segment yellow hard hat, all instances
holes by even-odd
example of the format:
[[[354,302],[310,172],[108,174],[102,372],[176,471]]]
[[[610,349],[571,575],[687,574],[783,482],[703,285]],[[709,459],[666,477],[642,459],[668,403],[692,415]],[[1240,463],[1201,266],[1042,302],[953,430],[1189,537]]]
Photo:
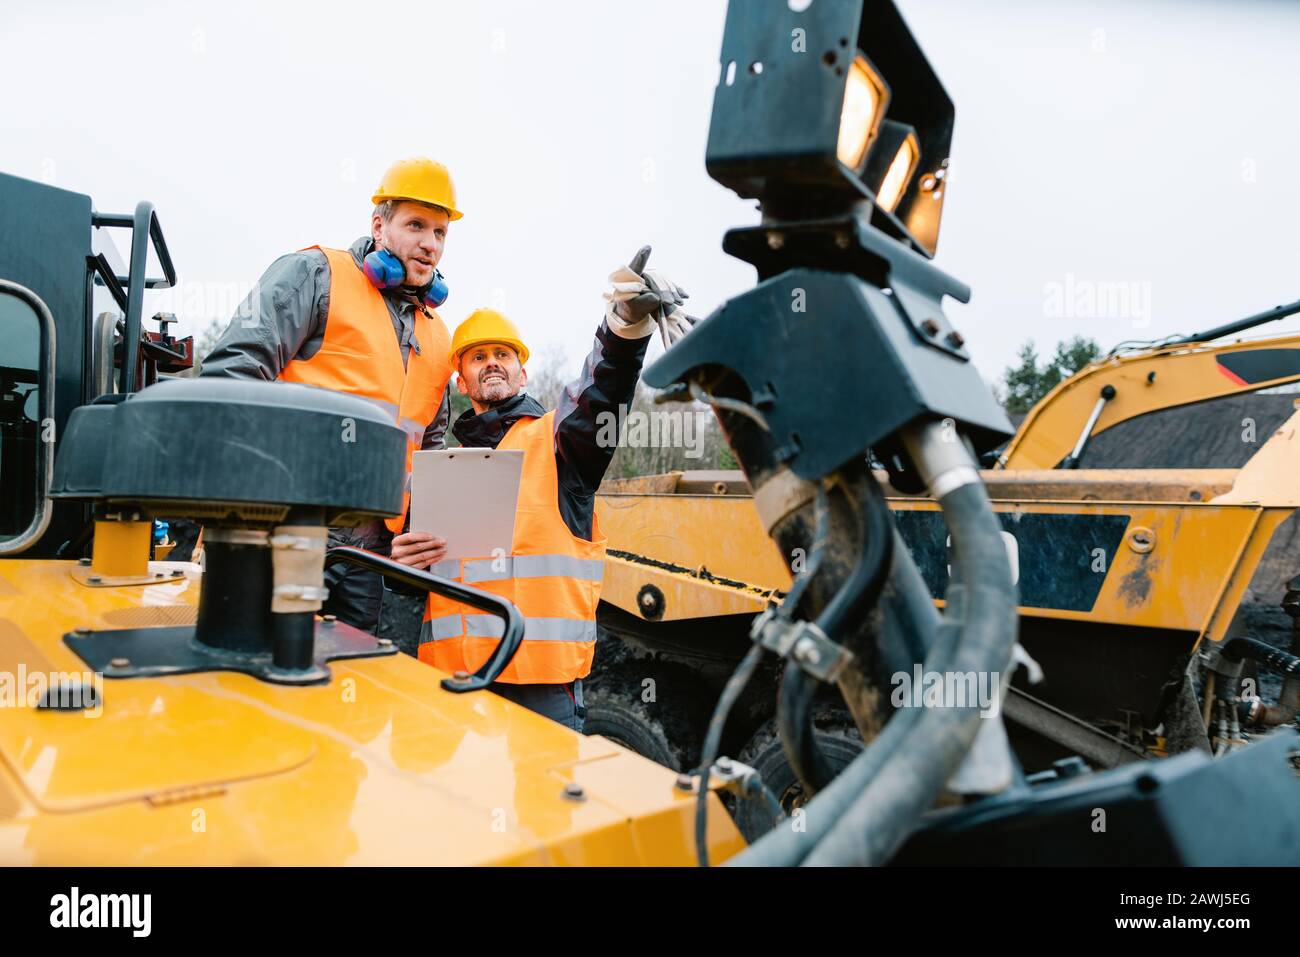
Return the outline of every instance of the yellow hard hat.
[[[449,172],[444,165],[424,157],[416,157],[395,162],[386,171],[371,201],[376,205],[387,200],[412,200],[443,207],[448,211],[449,219],[453,221],[462,218],[462,213],[456,207],[455,189]]]
[[[488,343],[500,343],[510,346],[517,352],[521,366],[527,362],[530,353],[522,340],[515,325],[501,312],[484,307],[476,310],[457,326],[453,336],[450,358],[453,367],[458,367],[460,357],[463,352],[477,345]]]

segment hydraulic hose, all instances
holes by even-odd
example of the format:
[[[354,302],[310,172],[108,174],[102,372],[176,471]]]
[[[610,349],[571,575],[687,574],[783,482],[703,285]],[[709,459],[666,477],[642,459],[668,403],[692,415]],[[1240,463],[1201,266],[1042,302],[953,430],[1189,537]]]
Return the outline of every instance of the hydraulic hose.
[[[964,591],[964,612],[956,648],[947,667],[932,667],[928,658],[927,671],[1002,676],[1008,668],[1016,634],[1016,594],[1000,526],[965,447],[935,423],[904,437],[910,452],[942,510],[954,543],[954,566]],[[887,862],[933,802],[969,750],[981,725],[977,708],[920,708],[921,716],[910,725],[897,753],[901,758],[886,762],[849,808],[804,860],[807,865],[877,865]]]
[[[917,820],[930,807],[971,746],[979,729],[979,712],[973,708],[917,708],[921,713],[899,748],[900,759],[887,764],[803,862],[810,865],[875,865],[885,863],[911,832]],[[969,609],[958,640],[956,653],[948,666],[926,669],[942,673],[1002,674],[1007,667],[1014,631],[1014,601],[1005,551],[982,488],[968,485],[949,494],[945,505],[956,543],[961,535],[967,542],[956,546],[963,572],[972,577],[967,593]]]
[[[894,754],[921,716],[921,709],[901,709],[894,714],[877,737],[822,791],[804,809],[802,832],[783,827],[770,832],[728,862],[726,866],[794,866],[799,864],[832,828]],[[939,630],[927,665],[949,659],[956,642],[957,630],[950,627]]]
[[[824,485],[819,483],[815,495],[815,527],[812,546],[809,553],[809,559],[804,571],[797,576],[781,605],[779,613],[788,620],[792,620],[796,612],[799,601],[822,565],[829,528],[830,510],[828,496]]]
[[[846,620],[855,620],[878,600],[887,578],[895,531],[889,511],[878,483],[868,469],[858,468],[842,482],[861,524],[862,546],[851,575],[823,610],[816,623],[829,638],[836,640]],[[813,723],[813,705],[818,683],[794,661],[786,666],[778,699],[777,726],[784,754],[807,794],[811,797],[831,782],[836,770],[816,741]],[[818,542],[824,540],[826,532],[823,526],[829,511],[822,498],[825,490],[818,488]],[[820,559],[820,545],[815,554]]]
[[[895,529],[890,571],[880,602],[882,612],[878,643],[882,667],[886,673],[893,674],[910,670],[916,662],[924,662],[943,618],[938,611],[929,587],[920,574],[899,532]],[[954,587],[946,597],[946,608],[949,619],[960,619],[960,606],[954,605],[955,595],[961,590]]]
[[[806,806],[801,832],[782,827],[763,838],[737,859],[737,863],[791,863],[799,861],[879,772],[886,771],[905,755],[907,761],[928,760],[930,755],[894,750],[913,727],[935,716],[918,707],[892,714],[874,679],[886,664],[904,657],[899,648],[915,648],[916,641],[896,641],[888,659],[878,653],[877,618],[898,614],[903,603],[881,595],[880,614],[861,614],[856,602],[844,606],[844,643],[859,659],[856,668],[846,669],[840,680],[841,691],[870,747]],[[1005,672],[1014,638],[1015,601],[1005,549],[969,452],[956,432],[935,422],[910,429],[924,446],[910,455],[936,500],[947,510],[951,495],[962,499],[961,487],[973,483],[988,524],[985,529],[996,548],[986,549],[981,559],[992,562],[998,598],[989,599],[988,570],[966,569],[979,536],[947,519],[956,541],[958,575],[972,584],[966,630],[977,639],[989,630],[984,623],[998,602],[1006,616],[996,614],[1001,647],[999,655],[975,656],[972,670]],[[738,461],[757,494],[770,488],[768,511],[759,510],[771,535],[784,554],[807,545],[812,517],[812,494],[799,501],[797,483],[790,481],[773,436],[750,418],[719,407],[716,412]],[[823,571],[801,596],[801,606],[814,616],[825,610],[854,573],[864,544],[860,539],[861,516],[852,514],[848,498],[832,503],[831,527]],[[976,724],[957,743],[952,760],[937,752],[942,764],[928,799],[934,798],[975,737]],[[744,384],[729,374],[715,374],[709,384],[712,396],[748,397]],[[955,655],[938,641],[925,660],[929,671],[950,672]],[[905,836],[930,801],[926,800],[915,810],[890,808],[905,817],[900,829]],[[955,589],[948,594],[947,621],[957,620]],[[898,563],[916,576],[915,565]],[[862,674],[855,688],[845,683]],[[946,636],[955,629],[944,627],[939,633]]]
[[[921,709],[903,709],[896,711],[865,750],[804,808],[803,831],[783,828],[769,832],[729,862],[727,866],[796,866],[829,830],[890,757],[913,723],[920,718]],[[910,671],[914,662],[924,660],[933,671],[951,657],[958,631],[950,625],[940,630],[942,618],[909,552],[898,537],[893,550],[888,586],[882,596],[883,636],[896,635],[897,657],[887,656],[886,665],[894,671]],[[959,616],[963,590],[958,583],[946,594],[949,613]]]
[[[1247,658],[1285,677],[1277,704],[1268,705],[1256,697],[1239,702],[1235,712],[1251,724],[1263,727],[1276,727],[1293,719],[1300,710],[1300,657],[1294,653],[1300,646],[1300,632],[1293,633],[1290,653],[1259,640],[1246,637],[1236,637],[1227,641],[1221,652],[1221,658],[1235,663]],[[1235,688],[1236,682],[1224,684]]]
[[[1269,669],[1287,677],[1300,675],[1300,658],[1259,640],[1246,637],[1237,637],[1229,640],[1224,646],[1221,653],[1224,658],[1230,661],[1238,662],[1245,658],[1251,659]]]
[[[789,661],[786,665],[778,697],[777,710],[777,727],[784,755],[809,798],[825,788],[835,776],[835,770],[827,756],[815,740],[812,705],[818,683],[815,677],[803,671],[797,662]]]
[[[732,674],[719,698],[708,727],[702,751],[699,788],[697,794],[695,833],[698,864],[702,867],[709,867],[707,836],[707,800],[710,769],[717,758],[726,721],[732,708],[752,676],[762,655],[763,647],[759,644],[754,644]]]
[[[1300,712],[1300,674],[1292,671],[1286,673],[1277,703],[1272,705],[1260,703],[1258,710],[1254,712],[1253,718],[1256,723],[1264,727],[1275,727],[1293,720]],[[1290,649],[1293,656],[1300,651],[1300,631],[1293,630]]]
[[[852,487],[850,501],[855,503],[863,537],[858,559],[850,577],[818,616],[816,624],[829,637],[835,640],[847,620],[855,620],[877,600],[886,580],[894,538],[894,524],[882,491],[872,472],[864,461],[847,480]]]
[[[812,733],[811,704],[815,691],[815,681],[794,662],[789,662],[786,666],[777,705],[777,726],[784,753],[796,776],[810,796],[830,782],[835,774],[829,761],[817,745]],[[800,598],[821,566],[829,524],[830,509],[825,484],[819,482],[816,489],[815,533],[808,564],[792,586],[781,606],[780,613],[788,620],[793,618]]]
[[[874,596],[863,587],[872,580],[873,556],[863,556],[864,497],[879,491],[865,460],[821,481],[798,480],[778,454],[778,442],[758,418],[715,402],[714,409],[738,462],[754,490],[760,517],[787,564],[814,544],[805,572],[795,574],[795,581],[777,613],[788,623],[797,617],[814,623],[835,602],[828,621],[838,634],[836,640],[856,656],[855,664],[842,672],[838,682],[840,693],[865,741],[873,738],[885,720],[884,698],[877,694],[873,678],[876,670],[870,616],[859,611]],[[782,747],[789,752],[799,749],[805,757],[794,757],[794,767],[804,769],[803,785],[813,792],[822,776],[810,769],[826,766],[806,745],[811,737],[790,734],[788,729],[805,726],[807,720],[778,713],[778,731],[785,724]],[[744,383],[733,374],[720,371],[709,381],[710,396],[746,399],[749,395]],[[786,704],[814,696],[810,694],[785,696]],[[891,544],[892,531],[884,537],[873,535],[875,543]],[[870,514],[888,516],[887,505]]]
[[[926,672],[949,671],[959,634],[956,623],[964,616],[967,589],[957,580],[946,591],[946,614],[942,617],[934,604],[930,589],[920,574],[911,555],[895,530],[889,579],[879,602],[883,613],[880,640],[882,663],[890,672],[909,671],[915,662],[924,660]],[[825,836],[892,757],[925,710],[920,708],[905,708],[896,710],[870,745],[804,808],[803,832],[784,827],[766,834],[730,862],[726,866],[794,866],[799,864]]]

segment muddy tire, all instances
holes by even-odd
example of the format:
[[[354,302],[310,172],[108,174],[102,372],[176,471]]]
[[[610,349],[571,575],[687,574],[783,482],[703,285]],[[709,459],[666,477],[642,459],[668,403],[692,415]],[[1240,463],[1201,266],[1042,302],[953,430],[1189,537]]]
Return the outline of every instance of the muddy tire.
[[[807,798],[783,752],[774,717],[761,725],[737,756],[738,760],[756,769],[788,814],[805,803]],[[863,749],[863,743],[849,714],[831,709],[814,716],[814,738],[837,771],[852,761]],[[772,819],[762,801],[738,801],[733,811],[737,825],[747,842],[752,842],[772,828]]]
[[[689,675],[669,669],[632,666],[629,670],[594,675],[584,681],[584,697],[587,710],[584,734],[603,736],[658,763],[677,771],[689,769],[698,761],[701,742],[698,729],[702,726],[698,710],[699,693]],[[654,686],[646,686],[646,679],[653,679]]]

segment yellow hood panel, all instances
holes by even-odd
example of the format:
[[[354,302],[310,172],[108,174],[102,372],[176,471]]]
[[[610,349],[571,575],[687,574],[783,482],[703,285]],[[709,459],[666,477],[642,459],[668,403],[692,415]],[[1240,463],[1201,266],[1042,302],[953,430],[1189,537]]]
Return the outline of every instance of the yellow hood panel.
[[[0,863],[71,864],[693,864],[693,795],[674,789],[675,773],[598,737],[583,737],[486,691],[456,696],[439,688],[443,673],[405,656],[333,662],[328,685],[286,688],[232,672],[104,681],[102,715],[0,707],[0,794],[9,793],[7,813],[0,807]],[[85,666],[62,642],[62,634],[77,627],[114,628],[154,608],[161,624],[175,624],[196,598],[198,579],[132,588],[91,588],[71,582],[68,563],[0,561],[0,673],[17,665],[78,673]],[[709,797],[711,857],[717,862],[744,846],[718,799]],[[583,786],[582,801],[563,796],[569,782]]]

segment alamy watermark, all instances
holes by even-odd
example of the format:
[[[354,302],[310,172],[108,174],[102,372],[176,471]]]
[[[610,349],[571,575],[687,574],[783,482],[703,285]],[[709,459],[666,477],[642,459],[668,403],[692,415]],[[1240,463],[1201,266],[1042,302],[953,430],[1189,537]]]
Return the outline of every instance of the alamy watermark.
[[[1043,288],[1043,311],[1046,318],[1124,320],[1131,323],[1133,328],[1144,328],[1150,325],[1152,318],[1152,283],[1144,281],[1102,281],[1077,278],[1072,274],[1066,274],[1064,281],[1048,281]]]
[[[50,901],[51,911],[49,921],[52,928],[118,928],[130,930],[135,938],[148,937],[151,932],[151,894],[147,893],[82,893],[79,887],[73,886],[67,894],[55,894]]]
[[[263,314],[263,303],[260,282],[245,280],[189,280],[181,275],[175,286],[157,293],[154,301],[154,312],[170,312],[183,320],[203,322],[216,318],[224,325],[232,321],[240,328],[259,328],[267,323],[268,317]]]
[[[897,672],[890,678],[893,689],[890,699],[895,708],[912,707],[941,708],[978,708],[983,719],[999,715],[1001,698],[1000,691],[1001,675],[996,672],[946,672],[926,671],[917,663],[911,672]]]
[[[80,710],[85,717],[99,717],[103,712],[103,674],[96,672],[54,672],[28,671],[25,665],[20,662],[16,672],[0,671],[0,708],[31,708],[44,707],[59,710]]]
[[[707,418],[712,414],[705,410],[683,409],[646,411],[629,409],[627,405],[621,405],[617,412],[603,411],[596,415],[596,443],[599,448],[629,447],[634,448],[682,448],[687,459],[699,459],[704,455]]]

